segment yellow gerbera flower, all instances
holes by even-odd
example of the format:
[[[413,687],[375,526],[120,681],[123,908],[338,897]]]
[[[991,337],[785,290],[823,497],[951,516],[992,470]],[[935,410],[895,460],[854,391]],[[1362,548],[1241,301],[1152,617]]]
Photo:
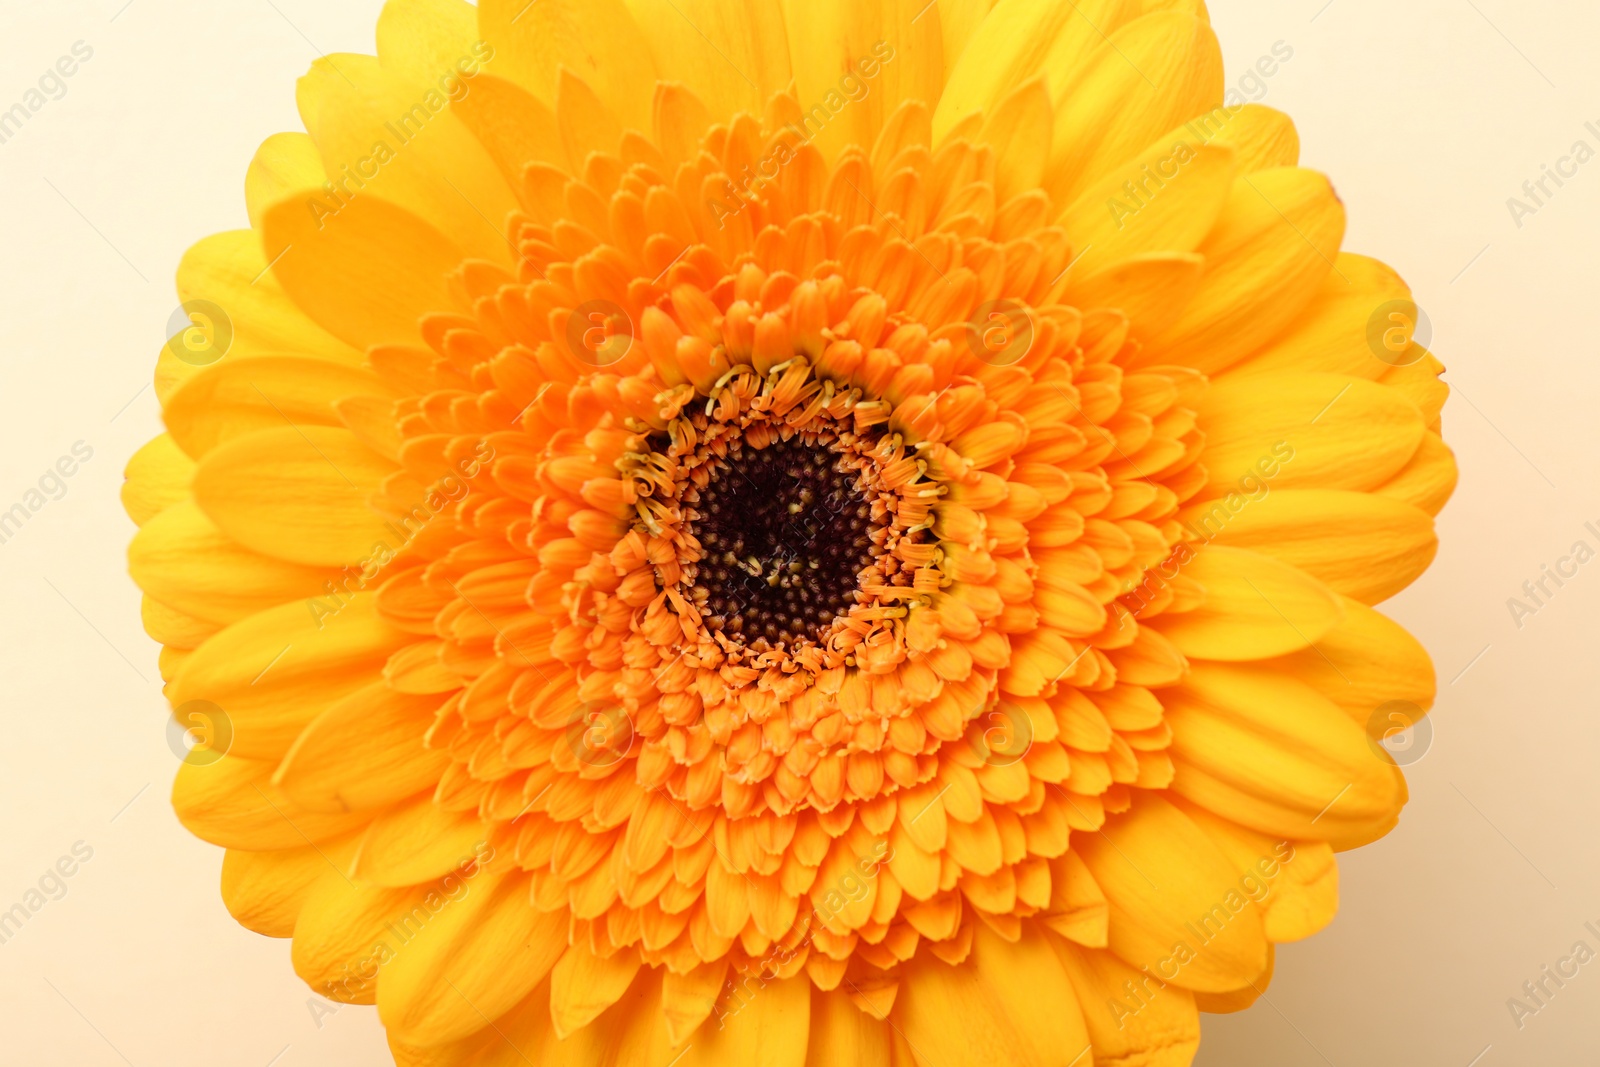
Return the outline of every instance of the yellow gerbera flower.
[[[1434,672],[1419,644],[1372,608],[1425,570],[1456,468],[1439,434],[1440,366],[1413,337],[1409,290],[1385,265],[1341,251],[1345,212],[1324,176],[1297,167],[1298,138],[1284,114],[1225,99],[1218,45],[1198,0],[390,0],[378,25],[378,56],[328,56],[299,85],[306,132],[270,137],[246,178],[251,228],[202,240],[182,262],[178,285],[195,324],[163,351],[156,378],[168,430],[132,459],[124,500],[141,527],[129,554],[179,723],[206,737],[179,770],[173,802],[186,827],[226,849],[222,894],[242,924],[293,941],[294,968],[324,999],[377,1005],[398,1064],[1187,1065],[1199,1043],[1198,1012],[1244,1008],[1270,979],[1274,947],[1322,928],[1336,910],[1335,851],[1373,841],[1396,823],[1406,786],[1368,721],[1431,703]]]

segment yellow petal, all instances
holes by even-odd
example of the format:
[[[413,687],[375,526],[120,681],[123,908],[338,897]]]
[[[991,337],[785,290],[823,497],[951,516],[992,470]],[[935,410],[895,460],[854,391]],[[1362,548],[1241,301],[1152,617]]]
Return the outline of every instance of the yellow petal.
[[[484,1027],[484,1018],[494,1019],[518,1003],[543,980],[566,947],[569,918],[565,912],[541,913],[529,905],[527,878],[519,871],[506,872],[509,857],[461,882],[462,895],[439,910],[381,973],[378,988],[379,1017],[387,1029],[405,1042],[428,1045],[459,1039]]]
[[[1453,452],[1436,432],[1428,431],[1424,435],[1417,451],[1408,465],[1390,479],[1372,490],[1376,494],[1405,502],[1431,515],[1437,516],[1452,496],[1458,482],[1459,473]]]
[[[712,930],[724,937],[736,937],[745,926],[750,916],[748,885],[742,873],[731,870],[721,858],[717,857],[711,861],[705,876],[705,903],[707,918]]]
[[[563,68],[558,77],[554,109],[558,130],[568,159],[586,160],[592,153],[609,153],[620,141],[623,131],[616,116],[587,83],[568,69]]]
[[[512,257],[504,229],[505,217],[515,206],[515,196],[486,151],[449,108],[451,97],[472,93],[472,80],[481,65],[469,39],[455,43],[453,57],[435,60],[441,67],[419,84],[409,85],[388,73],[378,58],[358,55],[334,55],[315,61],[298,85],[297,98],[304,123],[318,149],[335,193],[317,187],[291,194],[284,206],[298,202],[300,213],[330,229],[343,223],[349,205],[362,199],[383,198],[447,234],[466,254],[509,265]]]
[[[1234,366],[1221,381],[1239,375],[1285,371],[1321,371],[1376,380],[1392,366],[1378,355],[1389,351],[1382,342],[1395,323],[1391,316],[1399,314],[1404,322],[1416,323],[1416,309],[1408,286],[1390,267],[1375,259],[1342,251],[1335,259],[1335,269],[1326,276],[1316,297],[1287,329],[1251,356]]]
[[[1077,278],[1077,272],[1065,298],[1066,302],[1085,309],[1111,308],[1127,314],[1137,337],[1157,335],[1178,318],[1201,284],[1204,267],[1204,257],[1191,253],[1146,253],[1111,265],[1089,277]]]
[[[1003,692],[1021,696],[1036,696],[1052,683],[1060,681],[1076,662],[1082,659],[1079,652],[1063,634],[1055,630],[1042,627],[1018,638],[1013,638],[1012,661],[1009,670],[1002,675],[1001,687]]]
[[[366,560],[380,541],[396,552],[404,543],[368,504],[368,497],[396,466],[367,448],[347,429],[317,426],[283,426],[238,437],[208,453],[195,474],[195,500],[211,520],[235,541],[260,553],[311,566],[352,566]]]
[[[890,1060],[890,1027],[859,1008],[844,990],[828,992],[814,987],[811,991],[811,1014],[806,1067],[888,1067]]]
[[[500,1057],[511,1055],[513,1063],[525,1067],[525,1062],[516,1049],[509,1045],[507,1036],[526,1015],[535,1013],[520,1005],[478,1032],[457,1041],[435,1046],[410,1045],[398,1040],[392,1035],[385,1035],[395,1067],[455,1067],[463,1063],[471,1063],[476,1067],[487,1067],[507,1062]],[[548,1013],[541,1001],[535,1012],[544,1018],[548,1029]],[[536,990],[529,998],[537,996],[542,990]]]
[[[905,892],[915,900],[927,900],[937,893],[941,866],[938,850],[925,850],[906,829],[903,822],[897,822],[891,832],[892,853],[889,860],[890,869]],[[944,825],[944,810],[941,804],[930,805],[928,818],[919,822],[932,821],[936,812],[942,829]]]
[[[1200,20],[1209,24],[1209,14],[1204,0],[1135,0],[1130,11],[1130,17],[1164,11],[1180,12]]]
[[[1158,617],[1151,622],[1187,657],[1225,661],[1266,659],[1307,648],[1333,629],[1344,615],[1339,597],[1303,572],[1276,559],[1256,553],[1214,545],[1202,547],[1185,560],[1180,552],[1180,574],[1204,587],[1205,601],[1193,611]],[[1154,580],[1136,590],[1160,584],[1162,572],[1158,567]]]
[[[596,1064],[669,1063],[682,1050],[668,1049],[661,994],[662,976],[660,969],[642,969],[628,991],[593,1024],[563,1039],[558,1036],[551,1021],[548,995],[538,1011],[544,1025],[536,1034],[532,1025],[526,1028],[530,1039],[524,1043],[508,1032],[508,1040],[516,1044],[518,1051],[514,1055],[507,1052],[485,1058],[484,1067],[527,1067],[528,1063],[546,1067],[589,1067]]]
[[[886,854],[886,845],[877,841],[858,823],[851,832],[835,839],[811,887],[812,900],[827,929],[839,934],[858,929],[870,919],[881,885],[877,878],[863,878],[864,872],[872,869],[874,857]]]
[[[1108,945],[1109,907],[1104,894],[1076,852],[1069,852],[1050,862],[1052,898],[1044,916],[1044,922],[1053,931],[1070,940],[1087,947],[1104,948]]]
[[[1195,126],[1207,136],[1210,143],[1232,147],[1236,151],[1238,172],[1244,174],[1280,167],[1293,167],[1299,163],[1300,140],[1290,116],[1263,105],[1251,103],[1224,107],[1196,120]]]
[[[1045,79],[1041,77],[1025,83],[1000,102],[980,133],[979,140],[995,147],[995,192],[998,203],[1003,204],[1015,196],[1041,186],[1044,178],[1053,121],[1053,108]]]
[[[441,699],[436,696],[412,696],[394,692],[381,682],[366,687],[333,704],[300,734],[273,779],[286,794],[307,809],[329,811],[382,809],[434,786],[450,761],[446,752],[427,749],[422,739],[434,721]]]
[[[390,688],[402,693],[424,694],[447,693],[462,688],[462,678],[445,667],[439,657],[445,643],[437,641],[423,641],[406,647],[395,653],[385,666],[384,677]]]
[[[471,93],[452,104],[453,111],[487,150],[508,183],[520,185],[524,169],[529,163],[540,162],[562,167],[569,166],[551,108],[510,80],[481,73],[474,81]]]
[[[1206,435],[1205,464],[1212,477],[1202,496],[1220,496],[1242,491],[1250,494],[1300,488],[1367,490],[1383,483],[1407,466],[1426,432],[1421,413],[1402,392],[1359,378],[1329,374],[1285,372],[1244,377],[1224,376],[1195,402],[1200,428]]]
[[[121,491],[121,498],[125,511],[134,522],[141,526],[167,508],[188,497],[195,466],[194,462],[178,448],[169,434],[163,434],[152,439],[134,453],[125,469],[125,482]]]
[[[1083,836],[1074,843],[1110,904],[1110,949],[1136,968],[1148,967],[1164,980],[1187,989],[1217,991],[1235,988],[1259,974],[1266,965],[1266,944],[1259,912],[1242,892],[1223,854],[1188,817],[1157,793],[1142,794],[1128,814],[1109,821],[1101,834]]]
[[[1051,942],[1071,981],[1080,1004],[1087,1006],[1084,1015],[1094,1047],[1094,1063],[1100,1067],[1189,1067],[1200,1043],[1200,1028],[1193,993],[1130,967],[1113,953],[1079,948],[1059,938]]]
[[[489,862],[497,854],[488,839],[491,828],[471,812],[446,812],[425,795],[376,817],[363,836],[351,865],[351,876],[370,884],[400,886],[420,883],[442,876],[471,862]]]
[[[176,708],[190,701],[207,701],[221,709],[232,729],[232,752],[251,758],[276,758],[282,755],[302,729],[334,702],[370,682],[393,651],[411,639],[379,618],[369,595],[359,595],[343,611],[320,622],[303,602],[292,602],[249,616],[206,641],[185,663],[170,689],[169,698]]]
[[[1216,106],[1222,99],[1223,75],[1220,48],[1210,25],[1183,13],[1163,12],[1137,18],[1097,45],[1080,76],[1057,95],[1056,122],[1046,186],[1056,203],[1069,203],[1104,173],[1133,158],[1159,135]]]
[[[831,116],[812,142],[830,159],[849,143],[870,149],[888,120],[905,100],[936,101],[944,81],[943,45],[937,10],[922,0],[884,0],[868,4],[839,0],[782,0],[797,98],[803,111],[821,107]]]
[[[261,144],[247,171],[246,180],[246,201],[252,228],[259,231],[267,207],[290,196],[303,195],[305,190],[321,189],[329,179],[315,143],[308,134],[300,132],[285,132],[270,136]]]
[[[697,157],[701,140],[712,121],[704,102],[683,86],[671,83],[658,83],[654,100],[654,129],[656,142],[669,162],[674,166]]]
[[[183,650],[192,650],[198,647],[222,628],[219,624],[187,615],[146,595],[141,600],[141,621],[146,632],[151,638],[168,647]]]
[[[293,300],[270,271],[261,236],[253,230],[218,233],[196,243],[185,254],[176,273],[179,298],[191,309],[191,321],[210,322],[212,327],[201,334],[203,344],[169,342],[161,351],[155,378],[156,395],[165,403],[181,384],[215,359],[252,354],[291,353],[360,366],[363,354],[316,323]]]
[[[1399,770],[1371,744],[1363,728],[1309,686],[1280,674],[1231,665],[1196,664],[1182,687],[1162,693],[1174,739],[1171,750],[1177,770],[1171,789],[1187,799],[1241,825],[1281,839],[1327,841],[1339,849],[1359,846],[1384,835],[1394,826],[1407,796]]]
[[[674,1046],[682,1046],[709,1016],[716,1004],[723,985],[727,967],[726,959],[698,966],[686,974],[664,973],[662,977],[662,1013],[666,1022],[669,1039]]]
[[[466,72],[456,66],[458,60],[478,58],[471,49],[478,41],[477,13],[474,6],[462,0],[386,0],[377,23],[377,49],[385,71],[404,84],[422,90],[436,88],[440,75],[449,71],[461,76]],[[470,70],[474,64],[464,63],[463,67]]]
[[[549,1008],[548,978],[513,1008],[479,1033],[455,1042],[434,1046],[406,1046],[436,1058],[420,1060],[416,1067],[455,1067],[464,1062],[477,1067],[527,1067],[532,1063],[549,1064],[554,1067],[561,1061],[550,1057],[538,1058],[541,1045],[547,1040],[554,1041]],[[397,1056],[397,1067],[411,1067]],[[600,1056],[589,1062],[604,1062]],[[391,1048],[396,1043],[391,1035]]]
[[[1404,588],[1427,568],[1438,546],[1429,514],[1396,499],[1359,492],[1317,489],[1281,489],[1255,501],[1238,495],[1193,505],[1179,513],[1191,532],[1216,543],[1260,552],[1298,567],[1336,591],[1368,604],[1380,602]]]
[[[273,851],[313,844],[348,833],[368,822],[368,814],[324,814],[301,809],[270,784],[272,765],[231,754],[215,761],[187,760],[181,765],[173,785],[172,803],[181,823],[199,838],[222,847],[252,851]]]
[[[724,1067],[728,1064],[748,1064],[754,1067],[803,1067],[806,1062],[811,1004],[811,982],[803,974],[795,978],[770,980],[750,979],[743,984],[736,1000],[725,1002],[720,1028],[704,1027],[691,1038],[680,1067]],[[647,1062],[641,1059],[619,1062]]]
[[[291,299],[268,268],[261,236],[251,229],[217,233],[201,240],[187,250],[177,270],[177,286],[181,300],[205,300],[219,305],[230,319],[234,334],[230,355],[279,352],[311,356],[359,366],[363,356],[314,322]]]
[[[627,0],[628,6],[649,41],[661,78],[685,85],[711,107],[719,122],[740,111],[759,116],[771,95],[787,90],[791,79],[789,49],[780,0],[748,0],[734,5],[717,0]]]
[[[256,430],[295,425],[340,425],[340,420],[333,406],[339,400],[357,394],[395,395],[392,387],[380,377],[360,368],[311,358],[280,356],[240,356],[209,366],[185,382],[164,404],[163,417],[176,443],[197,460],[221,443]]]
[[[983,21],[995,5],[995,0],[938,0],[944,53],[947,76],[953,70]]]
[[[273,275],[306,316],[349,345],[362,350],[376,344],[415,344],[419,338],[418,319],[428,313],[465,311],[446,282],[465,257],[459,244],[407,210],[377,196],[357,196],[341,203],[328,199],[318,208],[293,196],[268,208],[262,223],[262,244]]]
[[[718,1024],[701,1027],[683,1045],[671,1045],[664,1019],[661,968],[642,969],[627,993],[590,1026],[560,1041],[551,1026],[540,1043],[526,1046],[525,1060],[508,1057],[486,1061],[496,1067],[511,1067],[537,1062],[542,1067],[590,1067],[595,1064],[671,1064],[675,1067],[724,1067],[728,1064],[751,1064],[757,1067],[804,1067],[806,1056],[810,1011],[810,983],[805,977],[771,980],[752,973],[718,1005]]]
[[[1020,941],[1008,944],[981,922],[975,925],[971,953],[962,965],[952,967],[935,958],[921,959],[904,970],[891,1018],[913,1049],[961,1049],[961,1062],[972,1067],[1054,1067],[1078,1060],[1091,1045],[1074,992],[1044,932],[1027,926]]]
[[[382,888],[355,884],[340,871],[324,869],[307,895],[295,927],[291,958],[296,973],[318,994],[340,1002],[367,1004],[375,1003],[375,981],[381,967],[385,966],[423,926],[434,920],[435,905],[447,905],[447,898],[434,887]]]
[[[1342,621],[1319,639],[1316,646],[1261,665],[1301,680],[1344,709],[1360,725],[1365,727],[1383,705],[1396,701],[1407,702],[1424,712],[1432,706],[1436,691],[1435,669],[1425,648],[1404,628],[1372,608],[1344,597]]]
[[[653,61],[650,42],[622,0],[542,0],[530,5],[524,0],[483,0],[479,7],[480,32],[495,50],[492,72],[515,81],[549,106],[554,106],[558,70],[563,67],[581,76],[626,128],[648,131],[654,86],[659,76]]]
[[[1208,993],[1196,992],[1194,996],[1196,1007],[1202,1012],[1216,1014],[1227,1014],[1240,1012],[1252,1007],[1271,982],[1275,967],[1275,946],[1269,945],[1268,966],[1262,975],[1238,989],[1219,993]]]
[[[1432,354],[1424,351],[1414,361],[1386,368],[1380,380],[1383,384],[1406,393],[1423,413],[1429,428],[1435,432],[1440,432],[1440,413],[1449,395],[1449,387],[1438,378],[1445,368]],[[1415,349],[1408,351],[1405,358],[1410,360],[1418,355]]]
[[[637,952],[630,948],[625,948],[608,957],[596,956],[586,941],[579,940],[563,954],[550,973],[551,1016],[557,1035],[563,1038],[588,1025],[621,997],[632,983],[641,964]]]
[[[387,395],[344,396],[332,404],[340,422],[352,430],[360,441],[383,458],[398,462],[405,440],[396,423],[396,402]]]
[[[135,537],[129,548],[129,572],[141,589],[176,610],[226,626],[261,611],[292,601],[301,601],[301,611],[308,613],[302,602],[323,594],[323,585],[335,572],[301,566],[250,551],[226,536],[190,499],[184,499],[151,518]]]
[[[164,682],[172,682],[192,651],[173,647],[163,647],[158,654],[158,670]]]
[[[1218,219],[1232,191],[1236,167],[1231,148],[1199,143],[1183,128],[1163,136],[1131,160],[1111,168],[1089,185],[1063,212],[1060,221],[1072,239],[1079,257],[1075,270],[1081,276],[1136,255],[1158,252],[1190,252],[1199,247]]]
[[[1331,846],[1317,843],[1296,844],[1295,860],[1284,866],[1285,878],[1274,897],[1269,898],[1264,928],[1269,940],[1275,943],[1289,943],[1306,939],[1322,931],[1331,923],[1338,910],[1338,866]]]
[[[1126,0],[1086,0],[1073,4],[1040,3],[1029,0],[998,0],[981,20],[969,4],[956,5],[955,18],[947,35],[969,33],[963,51],[945,56],[950,75],[942,93],[925,98],[937,102],[933,126],[936,141],[942,142],[951,129],[974,112],[990,111],[1012,91],[1038,75],[1045,74],[1052,99],[1058,101],[1087,58],[1104,40],[1099,31],[1110,33],[1124,22],[1132,5]],[[938,11],[942,21],[947,14],[943,0]]]
[[[1262,927],[1273,944],[1302,941],[1328,926],[1339,909],[1339,865],[1326,841],[1296,841],[1276,840],[1265,833],[1255,832],[1194,805],[1181,805],[1187,813],[1226,854],[1251,898],[1262,909]]]
[[[348,861],[356,840],[355,834],[347,838],[312,846],[269,852],[250,852],[231,849],[226,852],[222,868],[221,889],[224,902],[234,919],[250,930],[270,937],[287,938],[293,935],[298,916],[312,888],[322,875]]]
[[[1302,940],[1324,929],[1337,914],[1337,865],[1332,848],[1324,842],[1289,842],[1248,829],[1197,806],[1182,802],[1178,805],[1197,823],[1225,854],[1236,871],[1245,892],[1263,910],[1263,928],[1270,942],[1281,943]]]
[[[1231,365],[1278,334],[1296,319],[1314,297],[1333,266],[1345,228],[1345,211],[1325,176],[1291,167],[1239,176],[1213,231],[1197,250],[1206,257],[1207,273],[1199,292],[1177,324],[1149,346],[1140,363],[1179,363],[1211,373]]]

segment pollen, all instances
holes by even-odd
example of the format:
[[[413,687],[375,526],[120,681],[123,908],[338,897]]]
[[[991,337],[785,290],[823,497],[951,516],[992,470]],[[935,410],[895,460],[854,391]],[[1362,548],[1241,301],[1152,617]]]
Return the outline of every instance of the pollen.
[[[857,600],[860,581],[882,549],[872,540],[875,529],[881,538],[883,523],[873,523],[871,504],[833,439],[794,437],[762,449],[744,448],[713,463],[707,486],[690,492],[690,532],[706,555],[694,567],[693,597],[713,631],[737,634],[758,649],[794,646],[814,639]]]

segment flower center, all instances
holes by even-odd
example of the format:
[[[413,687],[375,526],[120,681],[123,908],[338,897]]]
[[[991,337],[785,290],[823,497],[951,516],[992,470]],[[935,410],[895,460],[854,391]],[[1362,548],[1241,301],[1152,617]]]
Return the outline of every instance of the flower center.
[[[711,464],[710,479],[692,503],[690,530],[704,551],[691,593],[711,629],[740,636],[758,651],[816,637],[856,600],[860,574],[882,550],[873,545],[871,507],[833,434],[777,440],[764,448],[739,447]]]
[[[660,406],[629,418],[613,446],[624,450],[614,462],[620,481],[601,476],[583,487],[590,499],[630,506],[637,518],[604,562],[616,570],[617,603],[636,609],[626,626],[654,651],[628,666],[637,670],[649,656],[660,658],[659,680],[692,717],[700,703],[718,706],[712,740],[725,745],[731,727],[794,699],[824,700],[829,694],[804,695],[825,671],[836,686],[850,667],[885,675],[907,658],[906,627],[929,639],[932,616],[911,620],[945,585],[940,543],[931,539],[934,506],[944,491],[921,447],[888,428],[894,405],[864,388],[818,372],[804,355],[776,363],[759,353],[725,371],[717,367],[746,354],[708,346],[698,379],[661,390],[652,375],[616,387]],[[859,342],[835,340],[821,356],[836,375],[863,357]],[[790,748],[792,736],[750,751],[768,761]],[[788,341],[761,345],[787,354]]]

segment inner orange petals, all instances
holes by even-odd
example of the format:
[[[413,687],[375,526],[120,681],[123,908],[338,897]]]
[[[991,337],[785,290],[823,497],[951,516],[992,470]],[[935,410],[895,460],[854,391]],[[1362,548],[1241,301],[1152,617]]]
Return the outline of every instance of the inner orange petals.
[[[615,155],[590,154],[581,178],[530,166],[515,227],[520,276],[471,263],[455,277],[476,316],[431,316],[423,329],[431,352],[382,352],[373,364],[421,393],[397,406],[403,471],[385,491],[391,502],[456,458],[493,449],[492,475],[460,502],[449,534],[429,533],[378,593],[380,609],[420,641],[397,656],[395,672],[414,678],[424,660],[459,680],[427,738],[452,758],[435,802],[483,817],[528,873],[534,907],[569,913],[601,956],[628,948],[680,975],[709,960],[769,960],[830,990],[847,975],[881,989],[926,938],[949,961],[965,958],[977,920],[1012,938],[1022,917],[1078,922],[1069,839],[1130,805],[1129,787],[1161,788],[1172,780],[1160,705],[1148,690],[1180,679],[1183,660],[1116,600],[1181,541],[1176,509],[1206,483],[1190,400],[1204,382],[1191,371],[1120,369],[1136,346],[1122,315],[1057,305],[1072,250],[1040,192],[995,203],[993,150],[956,138],[934,152],[915,135],[927,116],[909,103],[871,154],[849,148],[831,165],[782,125],[794,101],[779,98],[765,126],[742,115],[681,160],[632,133]],[[780,498],[794,521],[769,538],[773,500],[740,494],[801,475],[823,488]],[[782,144],[793,159],[768,182],[730,179]],[[1185,609],[1181,588],[1139,614]]]

